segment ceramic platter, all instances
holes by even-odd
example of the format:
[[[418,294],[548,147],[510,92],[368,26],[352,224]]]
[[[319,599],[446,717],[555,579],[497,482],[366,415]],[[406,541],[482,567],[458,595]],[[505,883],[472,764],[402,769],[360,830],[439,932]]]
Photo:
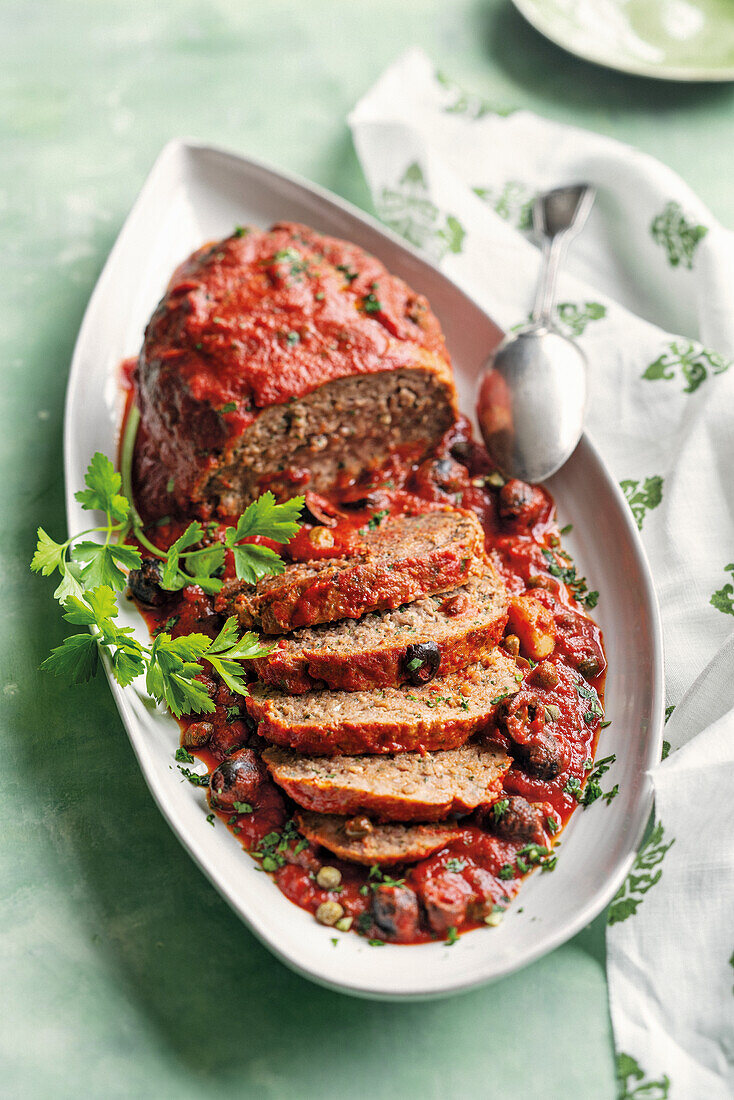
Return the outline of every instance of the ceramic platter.
[[[111,688],[144,777],[159,808],[185,848],[246,925],[279,959],[308,978],[351,994],[388,999],[430,997],[467,989],[511,973],[567,940],[603,910],[627,874],[650,812],[653,793],[647,770],[659,760],[663,719],[662,652],[659,618],[650,576],[629,507],[586,436],[566,466],[550,482],[562,523],[575,525],[568,546],[591,585],[601,591],[597,618],[604,631],[610,667],[606,707],[613,724],[601,734],[600,755],[618,754],[608,779],[621,787],[617,799],[578,811],[565,831],[555,873],[533,876],[522,886],[520,906],[513,906],[500,927],[469,932],[456,943],[374,948],[356,934],[343,934],[335,951],[330,932],[286,899],[225,828],[207,825],[204,792],[186,783],[172,764],[180,733],[176,721],[133,686],[123,690],[111,679]],[[266,226],[281,219],[305,222],[318,230],[349,239],[379,257],[387,267],[427,296],[442,324],[453,359],[464,411],[472,412],[477,374],[501,335],[489,317],[438,270],[377,223],[329,193],[260,164],[217,149],[173,141],[160,155],[111,253],[87,309],[74,354],[68,390],[65,429],[66,501],[70,531],[88,526],[73,494],[83,486],[83,473],[94,450],[115,455],[121,403],[118,381],[119,361],[138,352],[145,324],[176,265],[203,242],[229,234],[237,223]],[[120,614],[147,641],[142,620],[131,605]]]
[[[541,34],[570,52],[603,66],[629,73],[665,80],[696,82],[734,81],[734,3],[730,0],[512,0],[520,12]]]

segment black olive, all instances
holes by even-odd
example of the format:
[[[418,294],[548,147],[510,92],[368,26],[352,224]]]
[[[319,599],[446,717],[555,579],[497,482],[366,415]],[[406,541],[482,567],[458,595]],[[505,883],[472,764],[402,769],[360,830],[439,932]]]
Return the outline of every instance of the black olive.
[[[149,606],[158,607],[163,605],[169,599],[171,594],[163,590],[160,585],[161,577],[162,576],[158,560],[151,557],[143,557],[140,568],[130,572],[128,578],[128,584],[132,594],[139,601]]]
[[[415,643],[407,646],[404,658],[404,667],[410,682],[417,686],[427,683],[435,677],[441,661],[441,653],[437,644],[433,640],[423,643]]]
[[[472,445],[466,440],[458,440],[451,446],[450,451],[452,457],[467,467],[471,461],[473,453]]]
[[[543,836],[542,814],[538,807],[534,805],[521,796],[511,795],[507,800],[507,805],[501,815],[494,814],[491,807],[486,814],[486,821],[494,832],[505,840],[526,842],[533,841],[542,844]]]
[[[417,896],[413,890],[406,886],[390,886],[381,883],[374,892],[372,900],[371,913],[374,922],[381,931],[399,942],[412,940],[418,931],[419,923],[419,908]]]
[[[513,752],[523,768],[530,776],[545,781],[549,781],[557,777],[567,763],[562,747],[552,737],[544,736],[532,742],[513,745]]]
[[[212,774],[210,780],[210,798],[213,806],[219,809],[228,810],[234,809],[234,802],[254,804],[259,790],[265,778],[263,766],[255,753],[249,747],[239,750],[219,765]]]

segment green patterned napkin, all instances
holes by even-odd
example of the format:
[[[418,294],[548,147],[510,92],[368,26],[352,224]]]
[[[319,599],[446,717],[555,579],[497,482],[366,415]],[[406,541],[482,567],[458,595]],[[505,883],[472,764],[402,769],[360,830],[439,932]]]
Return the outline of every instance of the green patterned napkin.
[[[673,171],[629,146],[520,111],[505,117],[437,72],[420,50],[411,50],[395,63],[356,107],[349,122],[377,210],[386,223],[435,260],[507,330],[528,319],[540,257],[529,231],[532,200],[538,192],[579,181],[594,184],[599,194],[587,226],[572,248],[558,306],[558,325],[582,344],[590,362],[589,428],[629,502],[651,562],[664,622],[669,720],[665,759],[655,771],[656,822],[631,874],[609,909],[608,974],[622,1097],[659,1098],[728,1097],[734,1094],[734,1043],[730,1027],[734,981],[734,798],[734,369],[734,240]]]

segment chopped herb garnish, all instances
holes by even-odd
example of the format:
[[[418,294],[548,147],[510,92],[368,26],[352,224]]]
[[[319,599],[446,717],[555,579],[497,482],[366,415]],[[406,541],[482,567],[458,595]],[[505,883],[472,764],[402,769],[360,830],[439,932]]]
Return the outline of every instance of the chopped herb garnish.
[[[385,941],[381,939],[377,938],[372,938],[367,941],[370,946],[385,946]]]
[[[300,342],[300,336],[298,332],[294,331],[289,331],[287,334],[286,339],[289,346],[294,346]]]
[[[451,872],[458,873],[462,871],[467,865],[467,861],[456,858],[449,858],[445,864],[446,869]]]
[[[559,532],[561,536],[565,536],[571,532],[573,528],[573,524],[568,524],[561,528]]]
[[[206,820],[213,828],[215,821],[215,817],[214,813],[210,813],[206,816]]]
[[[224,414],[234,412],[237,410],[237,406],[236,402],[228,402],[220,408],[219,412]]]
[[[509,799],[501,799],[494,803],[492,807],[492,813],[494,822],[499,821],[507,811],[509,807]]]
[[[336,265],[337,269],[343,273],[348,282],[352,282],[358,278],[358,272],[350,269],[346,264],[340,264]]]
[[[389,509],[383,509],[373,514],[368,523],[368,527],[370,530],[374,530],[378,528],[389,513]]]
[[[514,872],[512,867],[510,863],[505,863],[500,869],[498,873],[498,877],[503,880],[508,880],[514,878]]]
[[[253,809],[252,805],[246,802],[233,801],[233,808],[237,814],[248,814],[252,813]]]
[[[182,763],[195,763],[195,758],[185,747],[181,746],[175,751],[175,760]]]
[[[595,608],[600,594],[596,591],[590,591],[585,578],[578,577],[575,566],[571,564],[567,555],[563,555],[570,564],[565,565],[560,563],[557,554],[549,548],[542,548],[542,553],[548,564],[548,572],[565,584],[575,599],[590,609]]]
[[[371,292],[362,299],[362,308],[365,313],[370,314],[374,314],[380,312],[382,309],[382,304],[372,292]]]
[[[447,931],[447,938],[445,942],[447,946],[453,946],[457,942],[459,938],[456,926],[450,926]]]
[[[202,775],[194,772],[187,768],[179,766],[179,770],[184,777],[194,786],[201,787],[208,787],[209,785],[210,777],[208,773]]]

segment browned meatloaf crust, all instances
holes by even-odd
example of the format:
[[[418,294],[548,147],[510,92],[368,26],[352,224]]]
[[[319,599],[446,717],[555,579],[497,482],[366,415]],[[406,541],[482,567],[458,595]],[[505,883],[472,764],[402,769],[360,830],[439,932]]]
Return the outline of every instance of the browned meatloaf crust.
[[[495,646],[502,636],[507,619],[508,597],[503,582],[492,565],[453,592],[429,596],[391,610],[373,612],[356,621],[349,620],[300,630],[280,640],[277,647],[269,656],[252,661],[258,676],[266,684],[294,694],[326,686],[333,690],[357,691],[420,680],[421,668],[416,662],[430,663],[429,672],[442,677],[467,665]]]
[[[384,865],[413,862],[423,859],[461,836],[463,830],[453,823],[399,824],[377,824],[367,835],[357,838],[348,836],[345,830],[346,817],[299,811],[295,818],[298,828],[311,843],[322,845],[340,858],[367,865],[378,864]]]
[[[304,473],[318,492],[381,462],[399,445],[419,457],[441,437],[457,416],[456,394],[443,334],[426,300],[357,246],[322,235],[302,225],[281,223],[269,230],[239,229],[231,237],[198,250],[177,269],[147,328],[135,378],[141,425],[135,457],[135,492],[144,511],[234,515],[262,489],[261,478],[283,495],[304,489]]]
[[[394,608],[425,596],[452,589],[466,582],[471,573],[484,563],[484,533],[474,514],[446,510],[388,518],[377,529],[365,531],[360,552],[353,557],[291,563],[281,575],[264,577],[254,586],[239,582],[229,582],[217,598],[217,609],[236,614],[243,628],[255,627],[269,634],[283,633],[299,627],[334,621],[345,618],[356,619],[369,612]]]
[[[259,723],[258,733],[270,741],[304,752],[328,755],[372,753],[394,753],[420,750],[431,751],[458,747],[491,720],[499,703],[519,689],[517,665],[500,649],[495,649],[484,661],[420,687],[397,687],[358,692],[313,692],[292,696],[258,684],[252,686],[246,702],[249,713]]]
[[[330,757],[302,755],[289,749],[271,747],[264,751],[263,758],[274,780],[296,803],[307,809],[324,813],[349,815],[364,813],[380,821],[439,821],[454,813],[467,813],[479,806],[494,803],[501,796],[503,777],[512,763],[511,758],[496,746],[470,743],[456,749],[432,753],[403,753],[388,757],[371,755]]]

